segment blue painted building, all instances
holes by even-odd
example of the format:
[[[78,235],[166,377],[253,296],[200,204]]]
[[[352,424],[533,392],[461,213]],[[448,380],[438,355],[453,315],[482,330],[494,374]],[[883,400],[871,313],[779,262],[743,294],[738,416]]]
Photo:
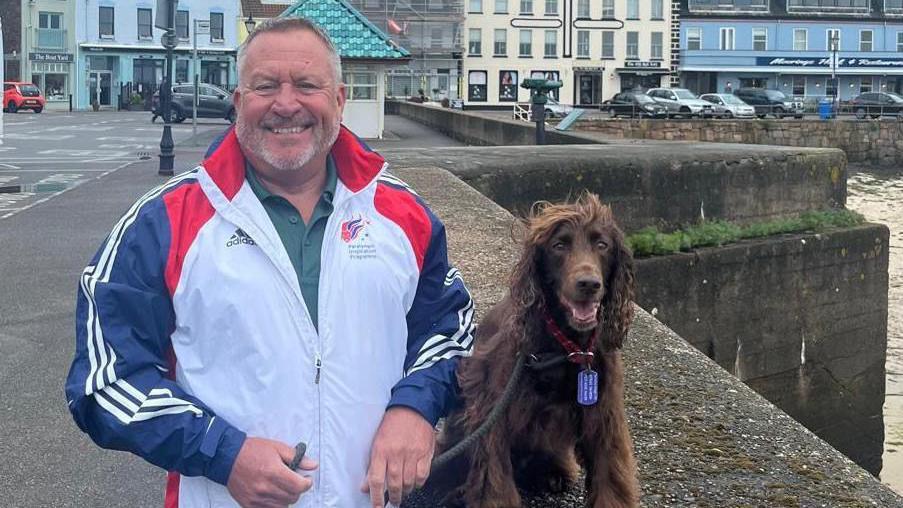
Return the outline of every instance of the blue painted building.
[[[102,107],[113,107],[139,97],[146,103],[163,79],[166,53],[161,45],[160,36],[165,32],[154,27],[157,0],[87,0],[77,3],[74,29],[78,43],[73,87],[76,108],[88,108],[95,101]],[[238,26],[241,22],[238,2],[230,0],[180,0],[177,7],[176,24],[177,46],[174,52],[173,82],[191,82],[196,71],[200,81],[217,85],[228,89],[236,84],[235,54],[238,43]],[[191,56],[196,24],[195,20],[208,21],[210,25],[209,33],[197,36],[198,58],[196,63]]]
[[[750,86],[778,89],[792,96],[814,99],[835,95],[844,100],[869,91],[903,92],[903,0],[681,0],[680,33],[680,73],[682,85],[698,93],[719,92]]]

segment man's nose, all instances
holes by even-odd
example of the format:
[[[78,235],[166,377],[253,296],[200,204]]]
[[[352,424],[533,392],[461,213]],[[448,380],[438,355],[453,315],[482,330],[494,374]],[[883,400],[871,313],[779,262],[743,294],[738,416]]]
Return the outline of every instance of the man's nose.
[[[274,99],[271,109],[275,112],[283,116],[290,116],[302,108],[300,100],[301,94],[292,84],[286,83],[282,83],[279,87]]]

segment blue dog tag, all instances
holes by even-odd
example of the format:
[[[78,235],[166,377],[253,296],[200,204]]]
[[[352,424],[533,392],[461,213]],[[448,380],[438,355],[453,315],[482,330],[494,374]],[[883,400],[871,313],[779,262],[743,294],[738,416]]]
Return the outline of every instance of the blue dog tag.
[[[577,400],[580,405],[588,406],[593,405],[598,401],[598,374],[594,370],[586,368],[578,373],[577,392]]]

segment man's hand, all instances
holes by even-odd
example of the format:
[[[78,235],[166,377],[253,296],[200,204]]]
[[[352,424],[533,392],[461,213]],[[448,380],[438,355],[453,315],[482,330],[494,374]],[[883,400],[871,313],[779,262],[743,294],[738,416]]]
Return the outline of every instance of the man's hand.
[[[304,477],[293,471],[287,465],[292,459],[295,452],[294,448],[278,441],[259,438],[247,438],[240,450],[229,477],[227,488],[232,497],[244,508],[265,508],[276,507],[283,508],[297,502],[301,494],[312,488],[312,480]],[[305,470],[313,470],[317,468],[317,462],[305,456],[298,468]]]
[[[400,505],[403,498],[416,488],[421,487],[428,477],[435,446],[435,430],[417,411],[403,407],[394,407],[387,410],[372,444],[369,471],[361,492],[369,492],[373,508],[384,508],[384,492],[388,489],[389,501],[396,506]]]

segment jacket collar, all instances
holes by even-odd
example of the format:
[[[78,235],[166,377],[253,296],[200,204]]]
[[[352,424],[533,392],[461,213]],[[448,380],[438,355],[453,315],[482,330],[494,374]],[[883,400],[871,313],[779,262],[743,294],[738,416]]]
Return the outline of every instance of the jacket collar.
[[[360,139],[343,125],[331,150],[331,154],[335,162],[338,180],[354,194],[366,188],[379,174],[385,165],[385,159],[376,152],[372,150]],[[235,129],[231,128],[221,143],[202,165],[214,183],[228,200],[232,200],[244,183],[245,179],[245,158],[237,139]]]

